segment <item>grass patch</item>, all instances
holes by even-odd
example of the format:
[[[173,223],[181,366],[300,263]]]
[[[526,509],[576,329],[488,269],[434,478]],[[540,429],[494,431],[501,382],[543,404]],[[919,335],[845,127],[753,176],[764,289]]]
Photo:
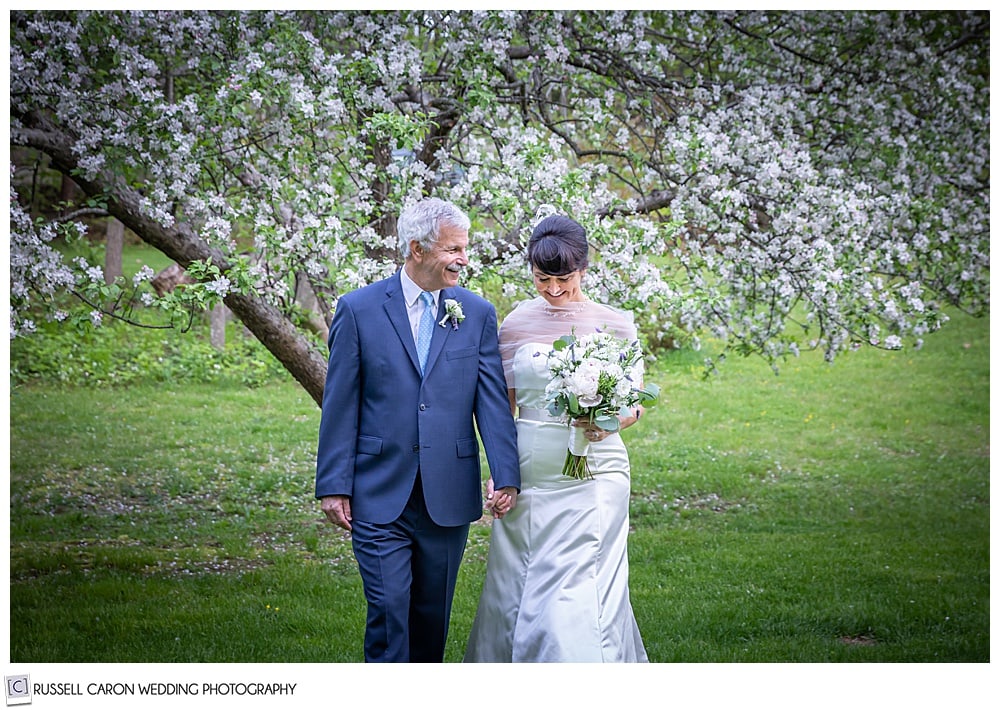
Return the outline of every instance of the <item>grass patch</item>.
[[[698,353],[674,352],[654,365],[649,378],[662,385],[662,402],[638,426],[625,432],[634,466],[630,548],[632,601],[652,662],[989,662],[989,322],[958,317],[917,352],[857,351],[828,365],[815,353],[788,362],[776,377],[761,360],[729,360],[719,375],[704,381]],[[322,520],[312,494],[318,409],[300,387],[281,378],[248,389],[236,381],[134,382],[125,387],[70,387],[30,382],[10,391],[10,659],[18,663],[87,662],[360,662],[365,606],[349,539]],[[474,524],[459,580],[446,661],[461,661],[484,571],[489,529]]]

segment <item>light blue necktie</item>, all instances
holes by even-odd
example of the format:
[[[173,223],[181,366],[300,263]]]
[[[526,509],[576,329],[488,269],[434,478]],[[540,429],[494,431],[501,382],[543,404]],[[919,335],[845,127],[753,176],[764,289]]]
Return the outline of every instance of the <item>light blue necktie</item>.
[[[431,293],[424,291],[419,295],[425,306],[419,325],[416,343],[418,356],[421,372],[423,372],[429,351],[433,330],[435,315],[433,311],[433,297]]]

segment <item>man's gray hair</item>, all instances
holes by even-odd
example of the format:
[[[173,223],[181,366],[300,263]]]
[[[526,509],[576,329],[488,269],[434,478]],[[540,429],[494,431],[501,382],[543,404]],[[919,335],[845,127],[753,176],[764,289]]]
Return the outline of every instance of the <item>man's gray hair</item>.
[[[428,198],[411,205],[404,210],[397,221],[397,230],[400,252],[405,260],[410,254],[410,241],[415,240],[425,249],[431,249],[439,238],[441,225],[447,225],[468,231],[471,225],[469,218],[462,210],[452,203],[436,198]]]

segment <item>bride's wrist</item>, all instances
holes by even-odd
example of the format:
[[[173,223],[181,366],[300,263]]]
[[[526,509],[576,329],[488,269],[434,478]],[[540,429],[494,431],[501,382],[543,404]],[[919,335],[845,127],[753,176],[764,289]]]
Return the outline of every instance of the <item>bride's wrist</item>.
[[[625,416],[618,415],[620,428],[625,428],[633,424],[637,423],[641,416],[642,411],[640,407],[633,410],[629,410],[629,415]]]

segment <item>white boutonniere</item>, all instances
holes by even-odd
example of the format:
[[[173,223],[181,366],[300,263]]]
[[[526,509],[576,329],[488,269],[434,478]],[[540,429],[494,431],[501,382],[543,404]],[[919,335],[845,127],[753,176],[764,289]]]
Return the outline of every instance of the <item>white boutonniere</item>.
[[[461,303],[453,299],[446,299],[444,303],[445,307],[445,315],[439,323],[440,327],[445,327],[448,320],[451,320],[453,330],[457,330],[459,325],[465,318]]]

